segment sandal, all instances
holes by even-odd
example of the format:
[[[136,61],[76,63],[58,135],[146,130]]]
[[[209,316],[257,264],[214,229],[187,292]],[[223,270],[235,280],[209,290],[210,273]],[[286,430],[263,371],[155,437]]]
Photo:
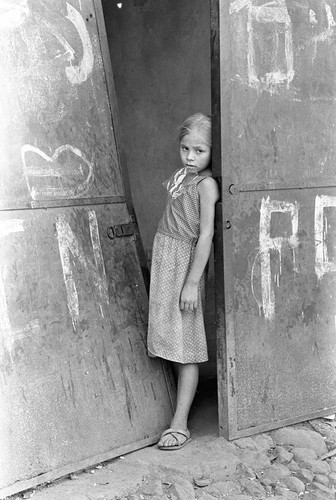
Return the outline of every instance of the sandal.
[[[184,431],[185,430],[174,429],[170,428],[163,432],[161,436],[160,440],[158,444],[158,448],[161,450],[168,451],[172,451],[180,449],[191,440],[190,436],[190,432],[188,430]],[[170,435],[174,437],[176,441],[176,444],[172,446],[165,446],[160,444],[163,438],[168,435]],[[176,435],[176,434],[184,437],[184,439],[181,443],[181,441]]]

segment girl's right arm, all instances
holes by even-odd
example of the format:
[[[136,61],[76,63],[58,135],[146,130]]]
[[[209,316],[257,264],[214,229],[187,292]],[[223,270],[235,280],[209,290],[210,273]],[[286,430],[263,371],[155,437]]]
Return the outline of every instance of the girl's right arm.
[[[204,271],[206,265],[209,258],[214,231],[215,204],[219,199],[219,190],[217,182],[211,177],[208,177],[198,184],[198,188],[200,196],[200,233],[195,250],[193,262],[182,291],[180,299],[180,306],[181,310],[192,310],[197,307],[198,289],[199,282]]]

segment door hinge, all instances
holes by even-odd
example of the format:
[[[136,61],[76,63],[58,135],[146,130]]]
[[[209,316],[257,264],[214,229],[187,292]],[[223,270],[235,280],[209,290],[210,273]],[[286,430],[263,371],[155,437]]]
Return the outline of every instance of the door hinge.
[[[112,239],[120,237],[130,236],[135,234],[134,228],[134,224],[135,223],[131,222],[129,223],[121,224],[108,227],[107,230],[107,234],[110,239]]]

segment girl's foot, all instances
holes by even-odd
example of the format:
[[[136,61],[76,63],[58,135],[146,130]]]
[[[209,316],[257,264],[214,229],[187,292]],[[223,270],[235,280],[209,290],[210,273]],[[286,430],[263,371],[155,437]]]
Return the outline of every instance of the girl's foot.
[[[176,429],[170,428],[163,433],[158,444],[159,449],[167,451],[180,449],[186,444],[190,441],[190,432],[186,429],[187,430]]]

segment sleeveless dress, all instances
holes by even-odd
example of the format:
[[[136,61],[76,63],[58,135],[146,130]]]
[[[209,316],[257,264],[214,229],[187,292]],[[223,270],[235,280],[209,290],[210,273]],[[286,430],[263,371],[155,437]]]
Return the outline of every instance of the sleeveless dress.
[[[198,363],[208,361],[208,356],[203,313],[205,280],[203,275],[200,281],[198,293],[198,302],[196,310],[190,311],[180,311],[180,296],[187,276],[193,261],[193,257],[200,230],[200,201],[197,185],[207,177],[200,175],[188,167],[179,170],[165,183],[168,193],[166,209],[161,219],[154,239],[152,259],[149,307],[148,354],[152,357],[159,357],[179,363]]]

